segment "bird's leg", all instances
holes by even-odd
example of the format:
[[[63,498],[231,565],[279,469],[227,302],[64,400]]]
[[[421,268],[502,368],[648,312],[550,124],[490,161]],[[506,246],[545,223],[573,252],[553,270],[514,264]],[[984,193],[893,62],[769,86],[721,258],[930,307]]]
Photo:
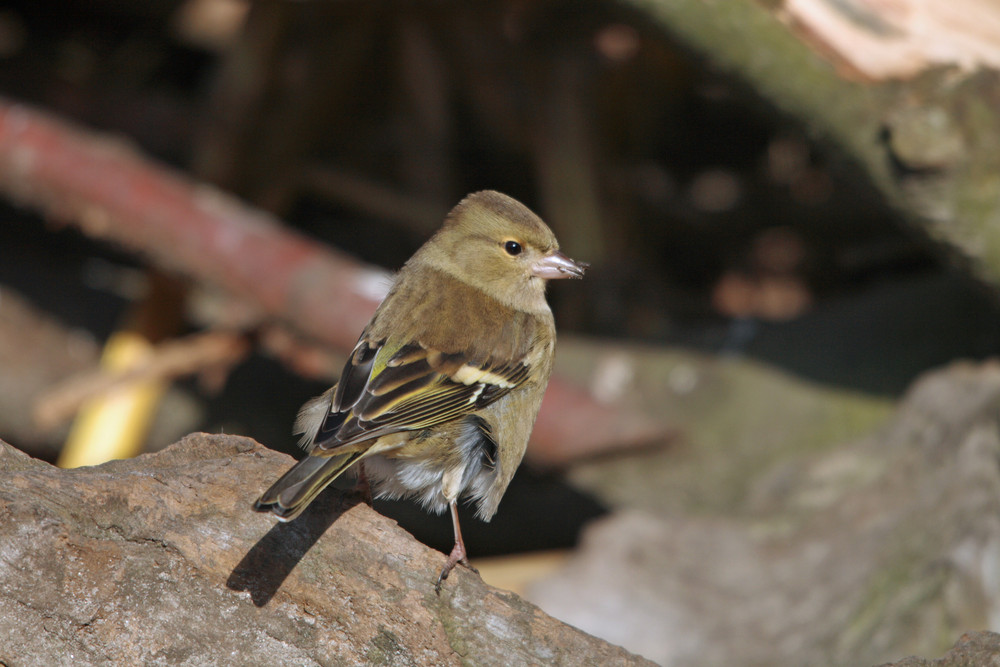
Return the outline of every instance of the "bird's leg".
[[[451,513],[455,543],[453,548],[440,574],[435,587],[436,592],[439,594],[443,582],[448,576],[453,568],[459,563],[463,564],[474,572],[479,572],[469,563],[466,551],[460,528],[457,505],[457,500],[451,500],[449,505]]]
[[[355,491],[361,495],[362,499],[370,508],[373,504],[371,484],[364,467],[364,460],[358,462],[358,468],[357,481],[355,487]]]
[[[357,462],[357,480],[352,488],[341,491],[340,502],[342,505],[350,501],[352,506],[358,502],[358,498],[370,507],[373,505],[372,493],[370,481],[364,470],[364,461]]]

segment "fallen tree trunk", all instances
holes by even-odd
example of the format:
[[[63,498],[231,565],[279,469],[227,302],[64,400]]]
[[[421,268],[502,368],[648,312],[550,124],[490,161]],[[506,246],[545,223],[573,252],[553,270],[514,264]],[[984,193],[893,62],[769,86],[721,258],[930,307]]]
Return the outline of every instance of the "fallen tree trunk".
[[[0,635],[2,664],[257,664],[278,665],[371,664],[443,665],[456,664],[553,664],[634,665],[650,663],[549,617],[515,595],[488,586],[471,571],[458,567],[437,596],[433,586],[445,556],[420,544],[391,521],[364,505],[341,508],[336,493],[326,493],[297,521],[283,525],[250,510],[252,499],[291,460],[244,437],[194,434],[161,452],[89,468],[58,470],[0,442]]]

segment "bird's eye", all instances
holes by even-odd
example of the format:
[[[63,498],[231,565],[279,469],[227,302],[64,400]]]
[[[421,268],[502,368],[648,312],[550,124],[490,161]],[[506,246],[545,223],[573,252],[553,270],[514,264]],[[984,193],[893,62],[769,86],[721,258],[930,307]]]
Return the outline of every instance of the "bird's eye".
[[[511,240],[505,242],[504,247],[505,251],[511,256],[515,256],[519,255],[522,251],[522,246],[518,242]]]

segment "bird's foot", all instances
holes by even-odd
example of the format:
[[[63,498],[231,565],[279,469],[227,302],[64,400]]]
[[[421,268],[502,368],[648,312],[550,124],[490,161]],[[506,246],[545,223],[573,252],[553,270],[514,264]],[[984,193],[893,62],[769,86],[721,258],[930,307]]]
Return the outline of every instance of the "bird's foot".
[[[439,595],[443,583],[455,566],[460,563],[478,575],[478,570],[469,563],[463,543],[456,543],[451,552],[437,580],[435,587],[435,592]]]

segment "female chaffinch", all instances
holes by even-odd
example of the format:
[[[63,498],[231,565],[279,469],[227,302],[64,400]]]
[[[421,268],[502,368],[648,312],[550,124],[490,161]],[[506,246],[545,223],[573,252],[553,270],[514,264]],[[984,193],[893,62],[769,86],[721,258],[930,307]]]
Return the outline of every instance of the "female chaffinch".
[[[457,500],[466,496],[477,504],[477,517],[490,521],[522,458],[552,370],[556,335],[553,316],[544,296],[547,279],[582,278],[587,265],[560,254],[555,236],[541,219],[521,203],[496,191],[483,191],[469,195],[448,214],[441,229],[423,245],[401,269],[391,289],[360,337],[336,386],[304,405],[295,424],[308,454],[279,479],[256,501],[255,510],[273,512],[281,521],[293,520],[331,482],[355,463],[378,497],[412,497],[435,514],[450,509],[456,542],[437,581],[437,589],[458,562],[469,565],[457,515]]]

